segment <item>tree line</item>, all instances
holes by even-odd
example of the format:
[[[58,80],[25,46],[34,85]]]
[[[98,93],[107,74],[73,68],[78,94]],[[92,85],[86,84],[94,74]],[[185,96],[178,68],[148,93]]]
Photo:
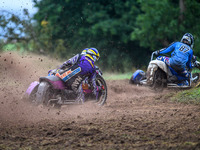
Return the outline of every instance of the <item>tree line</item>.
[[[129,71],[134,67],[142,67],[147,65],[150,58],[151,52],[167,46],[174,41],[179,41],[184,33],[189,32],[193,34],[195,38],[195,44],[194,51],[195,55],[200,56],[200,51],[198,48],[200,44],[199,38],[200,34],[199,15],[200,17],[200,2],[197,0],[164,0],[160,1],[150,0],[80,0],[61,0],[57,1],[51,0],[34,0],[35,7],[37,7],[38,11],[33,18],[30,18],[27,10],[24,10],[24,14],[27,16],[25,21],[10,13],[1,13],[0,18],[0,27],[7,31],[5,35],[0,35],[6,37],[8,42],[15,40],[24,44],[27,50],[30,50],[34,52],[48,54],[62,58],[67,59],[77,53],[80,53],[82,49],[89,47],[96,47],[99,51],[101,56],[98,65],[105,70],[121,72]],[[15,24],[14,30],[12,27],[7,25],[11,22]],[[18,33],[16,33],[16,29],[18,29]]]

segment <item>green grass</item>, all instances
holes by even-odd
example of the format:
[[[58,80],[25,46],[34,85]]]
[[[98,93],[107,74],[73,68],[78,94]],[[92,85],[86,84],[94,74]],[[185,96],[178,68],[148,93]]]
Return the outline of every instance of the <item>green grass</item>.
[[[14,50],[15,51],[16,50],[16,46],[13,44],[7,44],[3,46],[3,50],[6,51],[13,51]]]
[[[179,92],[171,98],[173,101],[176,101],[185,103],[190,104],[190,103],[195,104],[200,104],[200,89],[199,87],[197,88],[192,88],[192,89]]]
[[[103,76],[105,80],[117,80],[130,79],[133,73],[134,72],[130,72],[126,73],[104,73]]]
[[[24,50],[24,49],[21,43],[16,43],[14,44],[10,43],[12,44],[7,44],[3,46],[3,51],[18,51],[23,52]]]
[[[22,52],[26,52],[31,51],[32,48],[31,48],[30,44],[26,44],[26,46],[25,48],[25,44],[16,42],[17,43],[10,43],[3,45],[2,50],[3,51],[7,52],[8,51],[16,51],[22,53]]]
[[[200,70],[196,68],[193,68],[192,71],[192,73],[200,73]]]

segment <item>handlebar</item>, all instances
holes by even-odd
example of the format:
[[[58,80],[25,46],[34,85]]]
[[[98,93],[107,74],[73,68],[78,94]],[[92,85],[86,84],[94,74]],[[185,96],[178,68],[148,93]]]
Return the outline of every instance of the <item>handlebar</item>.
[[[200,62],[196,60],[196,61],[192,63],[193,67],[195,67],[199,69],[200,69]]]
[[[153,59],[153,57],[155,53],[154,51],[151,56],[151,62]]]

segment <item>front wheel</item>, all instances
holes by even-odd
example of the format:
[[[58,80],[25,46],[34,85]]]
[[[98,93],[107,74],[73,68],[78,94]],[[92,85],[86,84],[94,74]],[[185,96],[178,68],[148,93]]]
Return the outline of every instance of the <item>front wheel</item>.
[[[97,102],[98,104],[102,106],[103,105],[106,103],[107,97],[107,86],[105,81],[102,76],[98,75],[96,77],[96,85],[100,87],[101,87],[101,91],[100,89],[97,94],[98,94],[97,97],[98,95]]]

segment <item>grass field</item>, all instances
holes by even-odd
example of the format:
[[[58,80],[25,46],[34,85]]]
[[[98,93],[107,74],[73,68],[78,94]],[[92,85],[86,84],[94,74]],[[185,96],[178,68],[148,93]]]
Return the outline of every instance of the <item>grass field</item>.
[[[200,104],[200,87],[194,87],[194,88],[187,90],[186,90],[179,92],[171,98],[171,100],[180,102],[188,104],[190,103],[195,104]]]
[[[133,73],[134,72],[122,73],[107,73],[109,72],[105,73],[104,72],[103,76],[105,80],[117,80],[130,79]]]

